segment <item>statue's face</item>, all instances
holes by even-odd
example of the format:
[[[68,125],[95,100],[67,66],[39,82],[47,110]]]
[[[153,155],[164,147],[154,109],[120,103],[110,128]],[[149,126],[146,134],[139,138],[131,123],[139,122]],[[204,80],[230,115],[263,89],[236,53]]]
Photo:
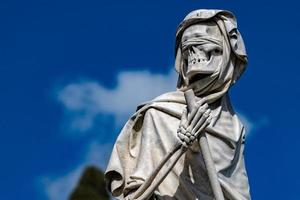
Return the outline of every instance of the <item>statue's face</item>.
[[[206,75],[211,74],[215,71],[222,61],[222,53],[223,55],[222,42],[223,40],[221,32],[216,23],[212,22],[201,22],[203,23],[196,24],[189,27],[185,30],[182,36],[181,45],[184,62],[184,71],[185,75],[190,81],[190,83],[194,81],[194,79],[198,79]]]

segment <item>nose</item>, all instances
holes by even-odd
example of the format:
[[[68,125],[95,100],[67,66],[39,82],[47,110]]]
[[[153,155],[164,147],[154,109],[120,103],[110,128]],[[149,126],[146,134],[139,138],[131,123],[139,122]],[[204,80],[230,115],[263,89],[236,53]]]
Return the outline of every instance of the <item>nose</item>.
[[[197,63],[207,62],[209,59],[208,53],[206,53],[204,49],[200,48],[199,48],[192,46],[189,50],[189,64],[192,64],[193,65]]]

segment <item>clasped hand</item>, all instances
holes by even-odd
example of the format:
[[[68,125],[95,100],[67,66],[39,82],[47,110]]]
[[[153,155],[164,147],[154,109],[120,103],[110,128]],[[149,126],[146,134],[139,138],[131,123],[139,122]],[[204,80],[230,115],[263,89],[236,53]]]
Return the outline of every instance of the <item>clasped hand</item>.
[[[178,130],[177,131],[177,135],[181,143],[186,147],[190,146],[195,140],[202,131],[208,126],[211,121],[211,111],[208,107],[208,105],[205,101],[205,99],[201,99],[200,101],[196,103],[196,107],[193,110],[188,113],[187,108],[184,109],[183,112]]]

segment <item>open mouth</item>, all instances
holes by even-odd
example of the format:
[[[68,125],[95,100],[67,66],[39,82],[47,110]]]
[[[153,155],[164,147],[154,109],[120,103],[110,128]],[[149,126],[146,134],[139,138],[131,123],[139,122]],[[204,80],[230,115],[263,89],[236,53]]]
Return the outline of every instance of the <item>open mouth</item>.
[[[211,74],[204,74],[198,73],[194,75],[190,78],[189,79],[189,84],[191,84],[197,81],[205,78],[209,76]]]

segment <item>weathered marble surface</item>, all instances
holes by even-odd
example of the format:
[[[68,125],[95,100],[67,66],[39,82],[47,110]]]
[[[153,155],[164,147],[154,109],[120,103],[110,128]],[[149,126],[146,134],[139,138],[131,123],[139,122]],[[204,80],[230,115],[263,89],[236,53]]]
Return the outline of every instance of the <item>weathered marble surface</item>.
[[[206,133],[209,146],[225,199],[236,200],[245,200],[250,199],[248,179],[244,163],[244,128],[231,106],[228,94],[229,89],[241,75],[245,69],[247,58],[243,40],[237,29],[236,19],[230,12],[219,10],[196,10],[187,15],[178,28],[176,36],[176,58],[175,67],[179,75],[177,90],[160,96],[149,102],[139,106],[137,111],[129,120],[124,127],[115,144],[105,175],[108,182],[109,188],[113,195],[119,199],[130,199],[136,190],[142,185],[164,156],[178,143],[188,146],[187,152],[181,157],[168,175],[154,193],[156,199],[200,199],[209,200],[214,199],[211,186],[210,186],[204,161],[199,142],[190,135],[198,131]],[[185,116],[190,119],[183,131],[178,131],[179,125],[185,121],[183,113],[187,113],[186,102],[183,92],[192,88],[197,97],[198,107],[195,115],[189,113]],[[208,118],[210,123],[202,129],[200,128]],[[194,131],[185,131],[188,126]]]

